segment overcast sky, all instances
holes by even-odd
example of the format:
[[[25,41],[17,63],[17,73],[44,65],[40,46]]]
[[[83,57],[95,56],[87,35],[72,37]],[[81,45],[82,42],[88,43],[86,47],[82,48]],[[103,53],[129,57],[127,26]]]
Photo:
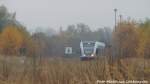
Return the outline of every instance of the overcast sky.
[[[114,24],[114,13],[113,9],[116,8],[118,9],[118,15],[121,14],[123,15],[123,18],[127,18],[128,16],[135,19],[140,20],[140,19],[143,20],[147,17],[149,17],[150,19],[150,0],[0,0],[0,4],[4,4],[8,9],[11,12],[15,12],[16,10],[17,16],[17,20],[18,20],[23,24],[30,30],[32,30],[38,27],[49,27],[57,29],[61,26],[64,28],[68,25],[71,24],[81,23],[81,22],[86,24],[90,26],[91,28],[95,29],[97,28],[107,26],[105,27],[110,27],[112,28]]]

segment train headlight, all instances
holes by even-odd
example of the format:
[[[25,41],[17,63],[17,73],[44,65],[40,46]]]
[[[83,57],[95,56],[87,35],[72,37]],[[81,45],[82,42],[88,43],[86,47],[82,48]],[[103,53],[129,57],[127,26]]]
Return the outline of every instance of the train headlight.
[[[91,54],[92,58],[94,55],[95,54]]]

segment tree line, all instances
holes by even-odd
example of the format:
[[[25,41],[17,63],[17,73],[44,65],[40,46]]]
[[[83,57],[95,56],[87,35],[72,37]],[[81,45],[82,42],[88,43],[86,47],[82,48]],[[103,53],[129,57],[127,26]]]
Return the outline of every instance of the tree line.
[[[26,27],[21,24],[20,23],[20,22],[16,20],[15,15],[16,17],[16,13],[10,14],[5,6],[0,6],[0,53],[1,55],[12,56],[33,56],[33,55],[45,57],[55,57],[64,56],[64,51],[65,47],[70,46],[73,48],[73,56],[77,57],[80,56],[80,48],[79,44],[81,40],[97,41],[104,42],[106,45],[106,49],[110,51],[107,54],[116,56],[121,57],[138,57],[136,56],[143,57],[150,57],[150,20],[148,19],[142,22],[138,22],[133,20],[124,20],[118,23],[117,22],[116,30],[112,30],[112,29],[107,27],[101,28],[97,28],[96,30],[92,30],[89,26],[83,23],[74,24],[70,25],[65,29],[61,28],[60,29],[59,33],[53,34],[49,34],[53,32],[51,31],[45,33],[43,32],[36,32],[32,34],[28,31],[27,31]]]

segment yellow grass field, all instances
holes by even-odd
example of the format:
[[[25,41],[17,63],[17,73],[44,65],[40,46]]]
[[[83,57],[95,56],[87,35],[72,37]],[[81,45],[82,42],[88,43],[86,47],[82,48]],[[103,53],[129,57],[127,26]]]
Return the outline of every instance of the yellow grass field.
[[[121,59],[120,61],[116,61],[111,64],[109,64],[108,60],[104,59],[105,58],[100,58],[96,60],[88,61],[81,61],[77,59],[66,59],[56,58],[54,59],[50,58],[38,60],[36,60],[36,63],[33,62],[31,58],[27,58],[26,57],[25,62],[20,61],[21,58],[17,57],[10,57],[4,60],[5,59],[1,57],[0,62],[0,84],[97,84],[97,80],[139,80],[137,81],[145,80],[150,82],[150,61],[149,59],[135,58]]]

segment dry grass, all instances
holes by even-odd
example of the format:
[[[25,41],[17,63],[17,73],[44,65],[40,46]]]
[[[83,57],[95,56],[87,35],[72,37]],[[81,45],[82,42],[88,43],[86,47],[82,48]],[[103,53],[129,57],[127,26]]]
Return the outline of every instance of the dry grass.
[[[144,64],[144,59],[137,58],[131,59],[133,58],[127,59],[123,59],[119,61],[119,66],[117,61],[112,64],[108,64],[108,61],[103,58],[97,59],[99,60],[87,61],[81,61],[77,59],[43,59],[39,61],[39,60],[36,61],[36,65],[34,66],[32,61],[31,58],[27,58],[25,62],[25,63],[20,62],[20,58],[14,57],[9,57],[6,62],[1,56],[0,63],[0,84],[96,84],[96,81],[99,80],[144,80],[149,80],[150,78],[150,62],[147,58],[147,60],[145,60],[145,67]]]

